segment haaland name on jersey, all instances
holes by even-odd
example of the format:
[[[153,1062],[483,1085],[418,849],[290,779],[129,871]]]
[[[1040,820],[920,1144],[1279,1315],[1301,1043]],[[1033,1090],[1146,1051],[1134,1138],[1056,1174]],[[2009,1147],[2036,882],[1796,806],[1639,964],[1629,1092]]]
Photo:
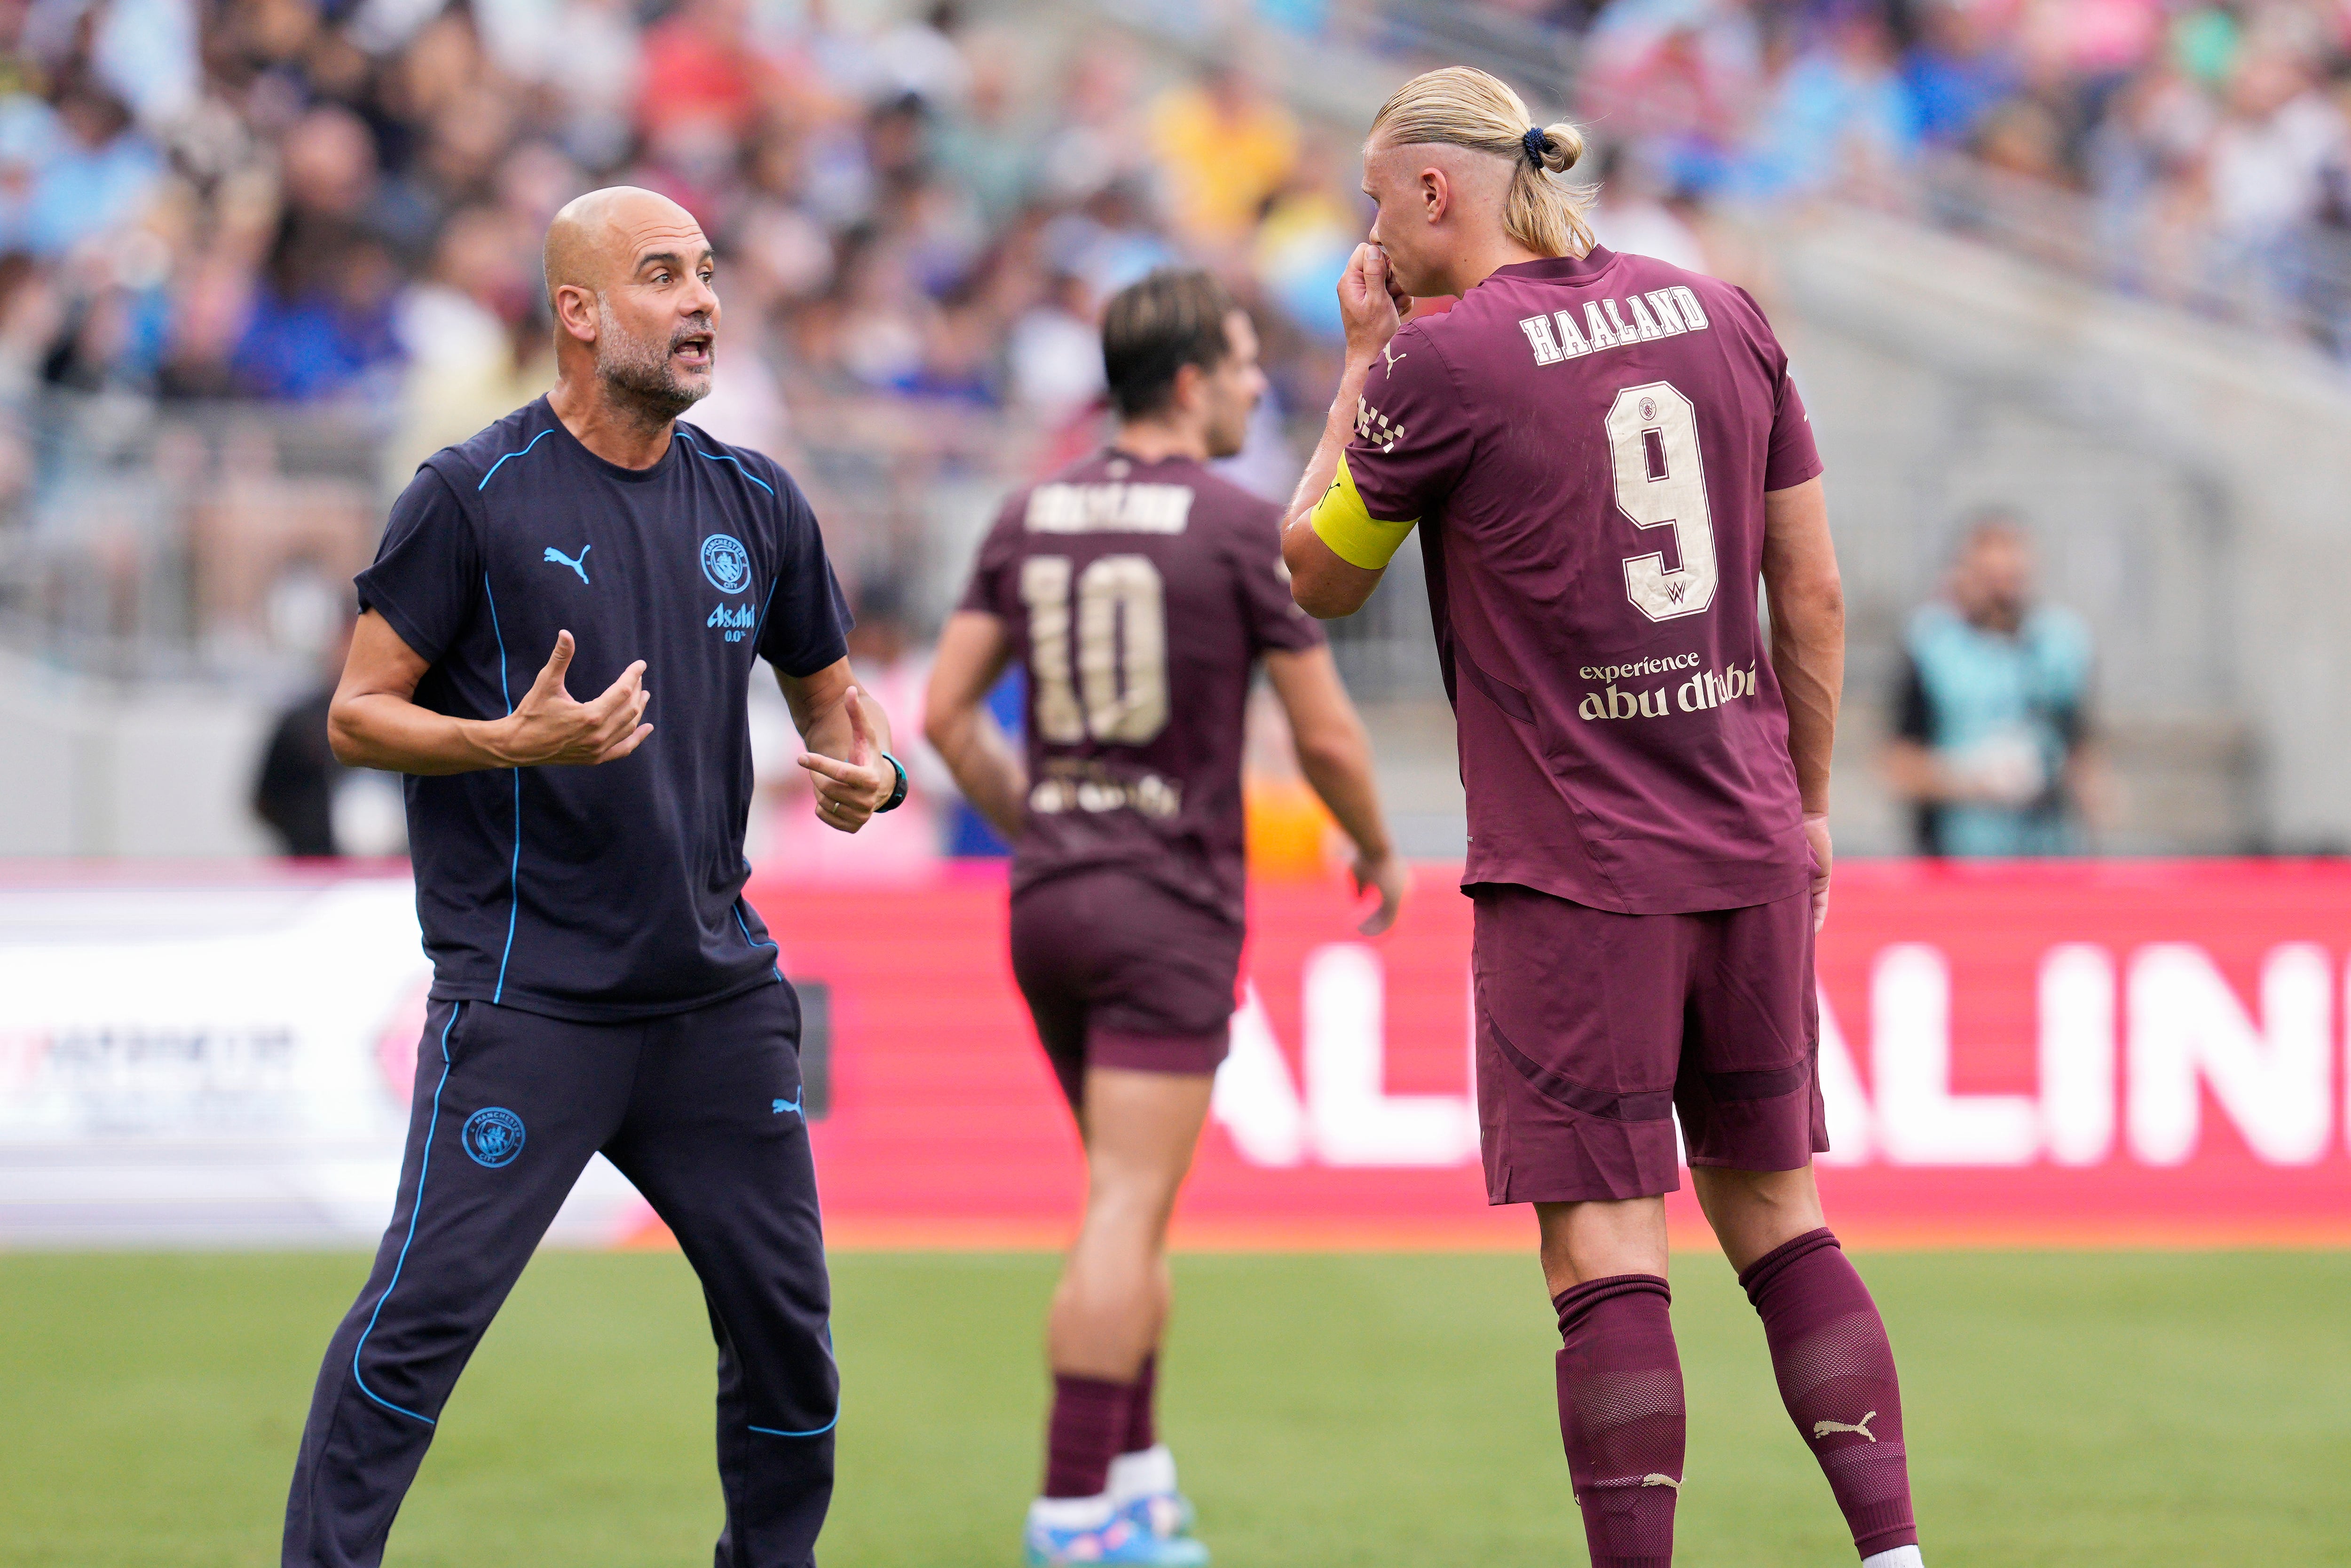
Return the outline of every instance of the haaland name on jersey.
[[[1539,365],[1549,365],[1600,350],[1706,329],[1711,326],[1694,290],[1679,285],[1627,297],[1622,303],[1614,298],[1586,302],[1581,328],[1572,308],[1522,318],[1519,322]]]

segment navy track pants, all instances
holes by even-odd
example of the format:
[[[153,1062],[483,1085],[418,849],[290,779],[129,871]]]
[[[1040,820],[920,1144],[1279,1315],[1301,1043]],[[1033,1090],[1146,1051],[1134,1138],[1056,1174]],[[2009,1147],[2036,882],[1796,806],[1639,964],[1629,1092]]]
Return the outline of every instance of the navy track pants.
[[[284,1568],[377,1568],[391,1528],[461,1372],[588,1160],[601,1149],[674,1230],[704,1287],[718,1352],[716,1452],[726,1520],[716,1552],[716,1568],[807,1568],[832,1490],[838,1382],[828,1330],[830,1292],[798,1060],[799,1005],[789,985],[778,982],[688,1013],[623,1024],[580,1024],[477,1002],[434,1002],[423,1037],[398,1203],[366,1286],[331,1340],[317,1385],[289,1495],[283,1549]]]

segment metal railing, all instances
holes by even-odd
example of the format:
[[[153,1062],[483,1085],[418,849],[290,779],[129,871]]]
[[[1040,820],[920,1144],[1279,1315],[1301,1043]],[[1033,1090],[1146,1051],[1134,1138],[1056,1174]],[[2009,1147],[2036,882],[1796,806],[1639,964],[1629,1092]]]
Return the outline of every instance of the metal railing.
[[[389,505],[409,476],[409,455],[381,413],[362,407],[192,402],[48,391],[0,414],[0,648],[60,672],[125,683],[191,680],[272,690],[309,677],[339,631],[352,577],[371,558]],[[918,622],[935,619],[952,600],[977,535],[1003,493],[1029,475],[1045,436],[1031,422],[1000,412],[799,386],[789,436],[775,452],[812,497],[838,569],[851,585],[889,577]]]

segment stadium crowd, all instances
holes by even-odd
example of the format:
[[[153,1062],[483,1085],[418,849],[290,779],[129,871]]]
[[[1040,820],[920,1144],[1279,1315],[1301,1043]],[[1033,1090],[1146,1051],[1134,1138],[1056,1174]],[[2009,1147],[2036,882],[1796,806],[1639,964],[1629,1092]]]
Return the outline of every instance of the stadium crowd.
[[[1050,431],[1091,402],[1100,380],[1091,317],[1105,295],[1178,251],[1211,261],[1265,310],[1269,364],[1290,408],[1311,410],[1329,375],[1330,278],[1362,223],[1346,145],[1311,132],[1238,66],[1160,86],[1131,50],[1100,40],[1054,59],[1008,28],[967,23],[950,2],[876,32],[833,22],[824,5],[757,6],[748,0],[8,0],[0,21],[0,385],[18,401],[46,385],[190,399],[231,396],[360,406],[391,435],[394,471],[517,403],[547,379],[534,240],[559,203],[593,183],[626,180],[669,193],[700,214],[723,248],[732,354],[711,423],[750,442],[787,447],[785,409],[880,449],[998,450],[1005,428]],[[1923,156],[1955,152],[2007,175],[2089,194],[2123,282],[2163,256],[2241,279],[2326,324],[2351,199],[2344,108],[2351,78],[2351,8],[2332,0],[2183,5],[2158,0],[1608,1],[1589,11],[1567,2],[1532,14],[1583,33],[1575,112],[1612,146],[1618,185],[1704,204],[1874,190],[1901,200]],[[1266,24],[1339,26],[1343,19],[1260,1]]]
[[[188,399],[229,397],[350,406],[381,423],[397,471],[528,399],[549,377],[536,239],[560,202],[597,183],[632,182],[672,194],[701,215],[725,256],[728,369],[706,422],[754,444],[787,448],[786,407],[879,450],[992,448],[1009,410],[1020,429],[1050,431],[1094,401],[1102,374],[1092,323],[1097,300],[1179,251],[1212,259],[1272,308],[1269,359],[1303,389],[1327,378],[1313,358],[1318,329],[1336,324],[1327,284],[1358,231],[1341,148],[1319,142],[1238,69],[1151,91],[1136,56],[1107,42],[1049,61],[1006,33],[966,26],[950,5],[876,33],[834,26],[817,5],[784,24],[741,0],[684,0],[650,21],[624,0],[477,0],[469,7],[377,0],[317,8],[306,0],[37,0],[0,9],[0,340],[16,399],[51,386]]]
[[[2019,207],[2007,237],[2066,245],[2084,241],[2107,282],[2305,329],[2339,354],[2351,354],[2351,5],[2333,0],[1610,0],[1589,9],[1569,1],[1557,6],[1503,6],[1581,34],[1577,112],[1604,138],[1630,147],[1685,198],[1773,203],[1833,189],[1981,225],[1984,203]],[[2050,192],[2079,195],[2086,235],[2019,233],[2074,226]],[[1936,167],[1959,174],[1960,189],[1918,177]]]

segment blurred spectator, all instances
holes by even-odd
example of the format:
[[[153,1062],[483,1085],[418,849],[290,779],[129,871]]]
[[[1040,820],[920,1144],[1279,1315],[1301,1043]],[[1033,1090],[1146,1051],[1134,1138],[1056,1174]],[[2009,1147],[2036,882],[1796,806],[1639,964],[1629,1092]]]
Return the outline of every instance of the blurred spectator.
[[[328,714],[335,686],[330,683],[308,693],[283,710],[271,733],[254,787],[253,809],[277,839],[281,855],[296,858],[332,858],[340,855],[334,831],[333,794],[345,770],[331,754],[328,738]]]
[[[1366,228],[1356,187],[1362,172],[1356,150],[1323,137],[1311,140],[1279,190],[1268,202],[1254,240],[1252,266],[1259,283],[1295,323],[1333,340],[1343,334],[1333,279],[1343,271],[1356,244],[1364,239]]]
[[[1253,227],[1268,199],[1287,182],[1297,156],[1299,131],[1287,110],[1267,98],[1238,62],[1235,49],[1200,82],[1172,89],[1155,105],[1152,117],[1153,142],[1165,162],[1174,221],[1202,243],[1214,247],[1238,242]]]
[[[280,853],[289,858],[385,857],[406,852],[404,805],[400,782],[391,774],[346,768],[332,755],[328,739],[328,710],[349,646],[352,622],[348,605],[338,605],[339,592],[314,576],[296,575],[273,608],[272,622],[302,623],[327,617],[326,627],[277,625],[275,630],[297,643],[313,643],[321,682],[282,709],[266,743],[252,789],[252,808],[277,841]]]
[[[1602,196],[1589,216],[1597,240],[1610,249],[1650,256],[1700,273],[1710,270],[1703,242],[1692,223],[1694,204],[1684,192],[1668,187],[1646,158],[1627,152],[1622,144],[1611,144],[1603,150],[1596,171]]]
[[[545,312],[542,277],[527,263],[531,233],[503,209],[475,205],[453,214],[443,228],[425,277],[399,299],[394,333],[406,363],[402,426],[391,470],[402,475],[443,445],[460,441],[543,392],[552,376],[551,322]]]
[[[1747,7],[1724,0],[1610,0],[1593,24],[1579,111],[1617,141],[1653,146],[1695,162],[1716,164],[1743,136],[1763,77],[1762,31]]]
[[[1153,219],[1149,204],[1139,181],[1119,178],[1093,192],[1081,207],[1052,221],[1044,237],[1055,264],[1080,277],[1096,298],[1105,298],[1174,258],[1174,250]]]
[[[1912,804],[1917,852],[1937,856],[2050,855],[2078,852],[2083,807],[2095,804],[2098,785],[2088,708],[2093,652],[2085,624],[2064,608],[2036,602],[2032,545],[2013,517],[1997,511],[1983,515],[1967,530],[1949,571],[1944,596],[1916,612],[1906,633],[1895,700],[1895,736],[1886,751],[1886,771],[1896,793]]]
[[[163,167],[157,150],[132,126],[129,110],[93,78],[78,75],[57,89],[53,107],[19,96],[0,108],[0,156],[17,172],[0,190],[0,249],[23,249],[41,257],[57,257],[136,214],[149,198]]]
[[[1918,37],[1903,57],[1902,75],[1917,134],[1924,143],[1942,149],[1969,146],[1991,112],[2018,89],[2022,76],[2010,41],[1990,5],[1960,0],[1929,0],[1918,11]]]
[[[1739,162],[1734,185],[1748,195],[1765,198],[1838,188],[1845,192],[1886,183],[1915,146],[1916,127],[1884,20],[1864,9],[1838,15],[1823,35],[1800,49],[1759,111],[1750,145]]]
[[[2276,296],[2293,298],[2302,294],[2301,248],[2325,204],[2330,172],[2343,167],[2347,146],[2344,113],[2315,86],[2301,61],[2279,51],[2249,53],[2232,74],[2226,113],[2211,139],[2207,178],[2212,195],[2211,221],[2222,247],[2215,260],[2221,269],[2247,268],[2266,276]]]
[[[1012,393],[1017,404],[1033,411],[1047,423],[1058,423],[1101,396],[1105,381],[1094,299],[1081,278],[1065,272],[1050,277],[1040,298],[1014,322],[1008,345]]]
[[[263,398],[304,401],[379,391],[403,355],[394,321],[399,273],[384,243],[357,228],[325,223],[287,226],[233,356],[232,366],[238,388]]]

